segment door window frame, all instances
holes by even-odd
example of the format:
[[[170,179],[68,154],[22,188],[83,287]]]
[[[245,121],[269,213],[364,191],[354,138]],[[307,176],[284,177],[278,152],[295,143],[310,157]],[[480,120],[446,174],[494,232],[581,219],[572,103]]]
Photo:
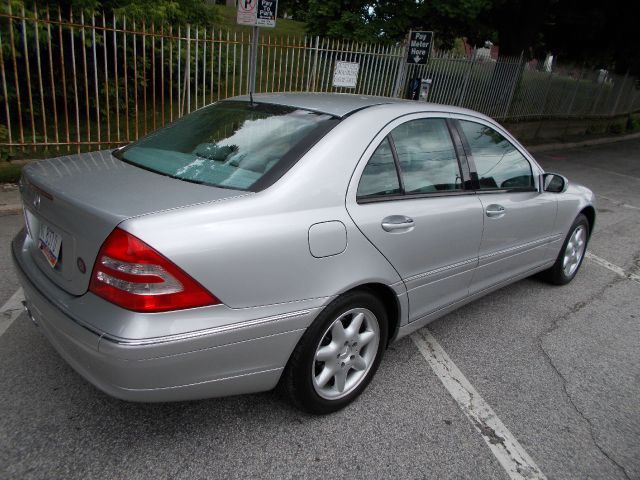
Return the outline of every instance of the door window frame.
[[[350,184],[349,191],[353,190],[353,197],[357,204],[365,204],[392,201],[451,196],[471,195],[476,193],[472,179],[472,172],[466,157],[462,141],[458,132],[453,123],[449,113],[443,112],[431,112],[427,113],[412,113],[397,118],[387,124],[374,138],[361,159],[352,178],[358,180]],[[458,190],[432,192],[410,193],[405,192],[403,179],[395,143],[392,134],[393,130],[403,124],[411,121],[424,119],[434,119],[443,120],[450,136],[462,182],[462,189]],[[357,191],[364,169],[377,149],[385,139],[389,142],[397,174],[400,184],[401,194],[383,195],[358,198]]]
[[[488,122],[481,118],[465,115],[452,115],[450,119],[452,128],[456,131],[462,145],[465,157],[470,169],[471,182],[477,194],[523,193],[542,192],[540,177],[544,171],[518,141],[505,130],[498,125],[492,122]],[[503,136],[529,164],[533,178],[534,186],[529,189],[518,188],[512,189],[480,189],[479,180],[477,169],[469,143],[459,121],[466,121],[479,124],[492,129]]]

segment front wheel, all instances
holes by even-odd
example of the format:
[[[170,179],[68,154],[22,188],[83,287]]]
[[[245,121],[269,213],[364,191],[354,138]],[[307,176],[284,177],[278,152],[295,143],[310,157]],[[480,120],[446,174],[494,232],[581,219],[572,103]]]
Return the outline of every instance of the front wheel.
[[[388,322],[385,308],[381,301],[368,291],[354,291],[337,298],[318,316],[302,337],[291,356],[282,378],[282,385],[289,397],[296,406],[311,413],[322,414],[328,413],[341,409],[353,401],[366,387],[376,372],[385,348],[388,334]]]
[[[572,225],[554,265],[549,269],[543,272],[543,278],[549,282],[558,285],[563,285],[569,283],[576,275],[583,261],[589,237],[589,223],[585,215],[579,214]]]

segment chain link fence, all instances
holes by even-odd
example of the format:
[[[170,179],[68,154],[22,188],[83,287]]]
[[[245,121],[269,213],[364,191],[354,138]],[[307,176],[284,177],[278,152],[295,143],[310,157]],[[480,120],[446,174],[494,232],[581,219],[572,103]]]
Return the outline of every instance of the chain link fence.
[[[159,25],[125,17],[106,17],[38,8],[14,10],[10,1],[0,8],[0,148],[12,151],[56,150],[63,151],[105,148],[126,143],[211,102],[248,92],[250,36],[242,32],[200,27]],[[405,46],[346,42],[323,38],[278,37],[262,30],[258,46],[256,92],[333,92],[388,96],[404,96],[412,79],[418,77],[431,80],[428,101],[470,108],[502,120],[572,117],[610,117],[640,110],[639,84],[635,78],[572,66],[548,65],[525,61],[522,56],[493,59],[476,49],[465,55],[435,49],[427,65],[405,67]],[[357,86],[353,89],[331,85],[336,61],[358,62],[359,66]]]

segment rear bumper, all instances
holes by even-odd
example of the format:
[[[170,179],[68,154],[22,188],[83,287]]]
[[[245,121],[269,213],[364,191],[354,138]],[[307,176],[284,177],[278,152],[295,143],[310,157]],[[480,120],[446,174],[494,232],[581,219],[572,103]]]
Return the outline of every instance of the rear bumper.
[[[25,295],[25,304],[32,319],[57,351],[80,375],[107,394],[124,400],[147,402],[187,400],[265,391],[275,387],[290,355],[303,332],[317,314],[320,308],[309,308],[260,319],[251,319],[213,328],[149,338],[123,339],[101,330],[73,314],[73,302],[83,297],[71,297],[48,280],[33,263],[24,246],[24,234],[19,234],[13,241],[13,258],[17,273]]]

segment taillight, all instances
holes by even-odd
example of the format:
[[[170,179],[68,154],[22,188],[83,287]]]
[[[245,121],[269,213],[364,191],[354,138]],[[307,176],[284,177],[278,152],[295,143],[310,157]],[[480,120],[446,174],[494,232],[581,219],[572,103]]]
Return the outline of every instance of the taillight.
[[[221,303],[218,299],[176,265],[138,238],[116,227],[105,241],[98,254],[93,270],[89,290],[108,301],[130,310],[142,312],[158,312],[191,308]]]

